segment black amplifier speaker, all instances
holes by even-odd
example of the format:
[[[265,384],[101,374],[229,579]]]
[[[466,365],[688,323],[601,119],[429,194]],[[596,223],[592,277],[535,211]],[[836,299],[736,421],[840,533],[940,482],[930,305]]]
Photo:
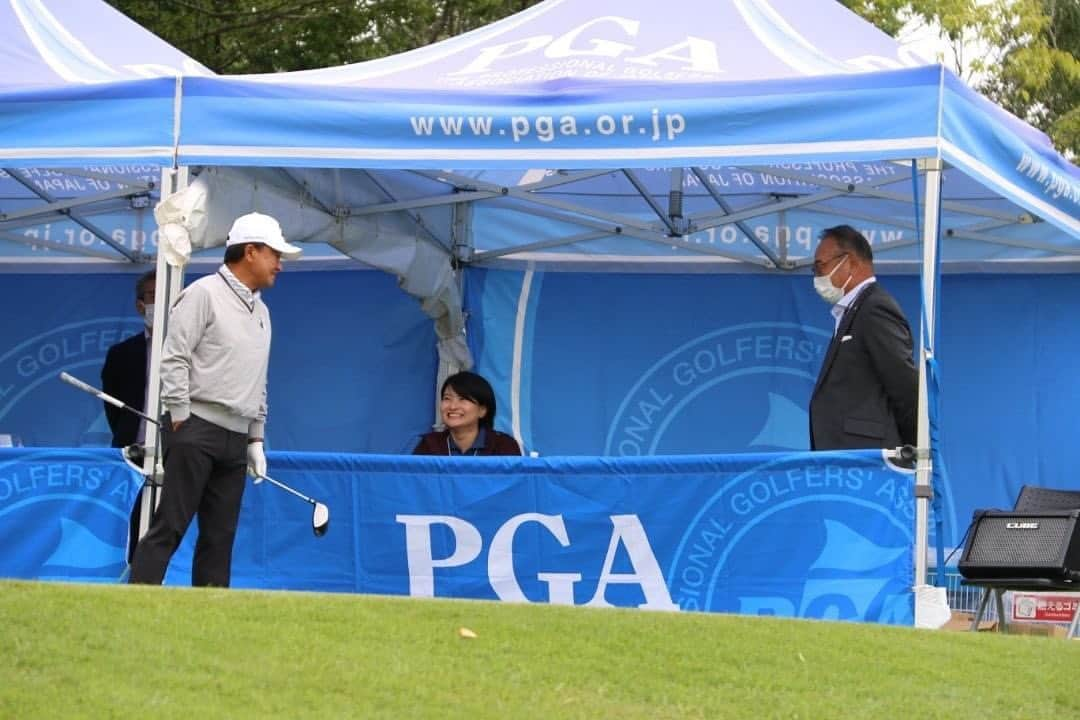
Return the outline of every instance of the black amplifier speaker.
[[[1080,580],[1080,533],[1077,528],[1080,509],[1033,512],[982,510],[976,512],[958,568],[962,576],[969,581],[1011,579],[1042,579],[1056,581]]]

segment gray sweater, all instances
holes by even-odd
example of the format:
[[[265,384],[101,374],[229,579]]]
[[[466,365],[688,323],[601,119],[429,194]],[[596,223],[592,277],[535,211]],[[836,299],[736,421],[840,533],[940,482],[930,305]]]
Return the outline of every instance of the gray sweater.
[[[162,402],[174,422],[186,420],[191,414],[235,432],[247,433],[249,437],[263,437],[266,414],[266,381],[271,339],[271,324],[268,310],[256,293],[250,306],[229,284],[219,271],[194,282],[182,291],[171,311],[161,364]]]

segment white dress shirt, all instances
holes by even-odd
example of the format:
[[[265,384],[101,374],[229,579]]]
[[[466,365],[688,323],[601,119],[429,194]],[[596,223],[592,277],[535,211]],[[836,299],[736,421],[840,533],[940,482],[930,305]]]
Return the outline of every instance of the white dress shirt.
[[[876,277],[872,275],[868,278],[857,285],[845,294],[830,310],[834,318],[834,336],[838,329],[841,319],[846,311],[864,289],[870,284],[876,281]]]

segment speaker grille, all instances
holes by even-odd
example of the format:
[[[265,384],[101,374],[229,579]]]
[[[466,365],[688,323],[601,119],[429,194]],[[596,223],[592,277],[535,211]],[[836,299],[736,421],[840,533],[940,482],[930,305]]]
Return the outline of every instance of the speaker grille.
[[[993,567],[1061,568],[1062,552],[1072,531],[1072,520],[1067,517],[1015,517],[985,517],[977,524],[967,559],[968,564]],[[1016,525],[1029,525],[1018,529]],[[1038,524],[1033,529],[1029,524]]]

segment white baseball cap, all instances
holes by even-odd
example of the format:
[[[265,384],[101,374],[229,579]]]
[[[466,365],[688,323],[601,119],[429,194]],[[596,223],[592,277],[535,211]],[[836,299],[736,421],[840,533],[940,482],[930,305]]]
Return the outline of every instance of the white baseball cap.
[[[290,260],[298,258],[302,254],[302,249],[285,241],[281,228],[277,220],[268,215],[254,212],[236,218],[228,234],[226,247],[247,243],[256,243],[263,244],[279,252],[284,259]]]

